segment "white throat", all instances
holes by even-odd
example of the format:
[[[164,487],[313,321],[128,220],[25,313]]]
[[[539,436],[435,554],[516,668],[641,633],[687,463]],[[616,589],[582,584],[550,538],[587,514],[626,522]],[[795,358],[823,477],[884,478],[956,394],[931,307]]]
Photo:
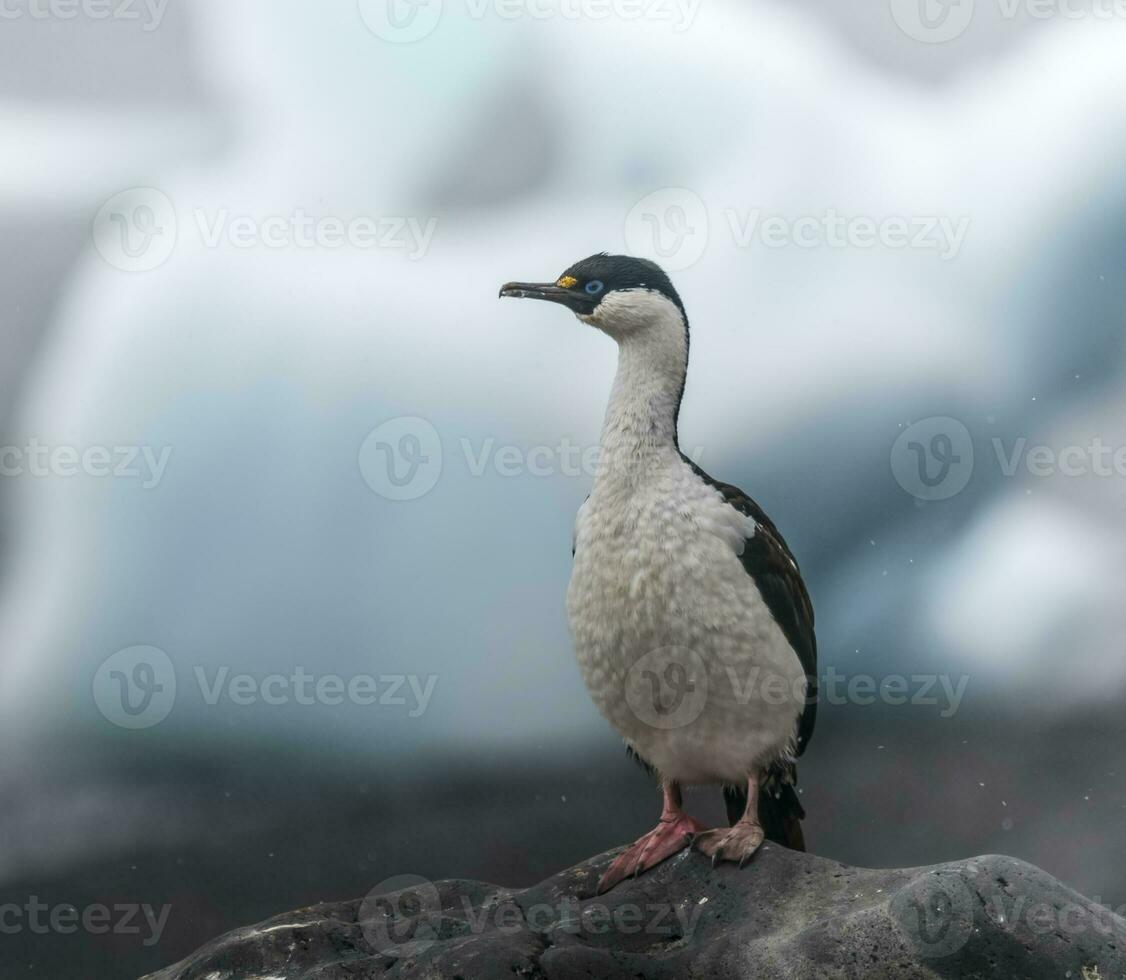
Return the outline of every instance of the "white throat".
[[[603,425],[599,473],[595,483],[636,481],[653,466],[679,459],[677,444],[677,416],[687,368],[688,340],[685,320],[678,306],[656,291],[635,290],[610,294],[600,304],[594,315],[581,318],[596,326],[615,339],[619,346],[619,362]]]

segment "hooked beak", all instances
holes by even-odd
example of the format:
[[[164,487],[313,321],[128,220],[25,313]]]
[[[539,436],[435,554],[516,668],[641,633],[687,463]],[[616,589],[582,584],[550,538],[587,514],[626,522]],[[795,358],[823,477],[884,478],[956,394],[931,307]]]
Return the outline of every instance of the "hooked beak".
[[[501,287],[499,297],[529,298],[549,301],[561,304],[577,314],[591,315],[598,303],[581,291],[562,287],[554,283],[530,283],[510,282]]]

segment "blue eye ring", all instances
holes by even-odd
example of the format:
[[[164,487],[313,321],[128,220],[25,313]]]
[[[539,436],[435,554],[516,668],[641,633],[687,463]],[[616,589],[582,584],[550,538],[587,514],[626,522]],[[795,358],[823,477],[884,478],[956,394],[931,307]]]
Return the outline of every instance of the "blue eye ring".
[[[586,284],[584,288],[586,293],[590,295],[596,295],[604,290],[604,285],[602,281],[598,280],[592,280]]]

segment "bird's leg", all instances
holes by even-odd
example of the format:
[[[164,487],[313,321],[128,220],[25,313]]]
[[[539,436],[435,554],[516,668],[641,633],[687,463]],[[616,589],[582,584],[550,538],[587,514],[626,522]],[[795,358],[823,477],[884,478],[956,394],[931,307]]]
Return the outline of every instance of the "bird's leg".
[[[666,781],[663,785],[663,809],[657,827],[637,840],[617,857],[599,881],[598,894],[602,894],[627,877],[637,875],[655,866],[691,844],[692,836],[705,829],[702,824],[684,812],[679,784]]]
[[[737,861],[741,867],[752,857],[764,840],[764,833],[758,818],[757,808],[761,773],[754,772],[747,779],[747,804],[742,817],[731,827],[707,831],[694,837],[693,845],[696,849],[712,857],[713,868],[722,860]]]

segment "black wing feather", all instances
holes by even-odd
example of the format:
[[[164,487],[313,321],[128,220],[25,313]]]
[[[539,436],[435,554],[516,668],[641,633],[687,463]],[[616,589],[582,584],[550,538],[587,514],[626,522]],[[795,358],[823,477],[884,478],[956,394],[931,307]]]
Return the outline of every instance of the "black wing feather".
[[[817,655],[812,604],[796,561],[780,532],[758,504],[739,488],[715,480],[689,459],[682,457],[699,477],[720,492],[726,501],[756,524],[755,533],[746,540],[741,560],[746,571],[754,580],[765,603],[797,655],[805,673],[807,682],[806,703],[798,723],[795,752],[799,757],[808,745],[815,727],[817,700]],[[805,813],[795,790],[796,768],[792,762],[778,762],[769,768],[759,794],[758,817],[767,839],[795,850],[805,851],[805,843],[801,823]],[[728,786],[723,789],[729,823],[734,824],[742,815],[748,801],[744,787]]]
[[[719,492],[730,505],[754,521],[757,526],[754,534],[746,540],[741,560],[746,571],[754,580],[765,603],[797,655],[806,675],[807,683],[806,703],[798,726],[796,755],[801,756],[811,739],[816,719],[817,695],[817,656],[813,607],[797,563],[780,532],[759,505],[739,488],[715,480],[689,459],[684,458],[696,474]]]

